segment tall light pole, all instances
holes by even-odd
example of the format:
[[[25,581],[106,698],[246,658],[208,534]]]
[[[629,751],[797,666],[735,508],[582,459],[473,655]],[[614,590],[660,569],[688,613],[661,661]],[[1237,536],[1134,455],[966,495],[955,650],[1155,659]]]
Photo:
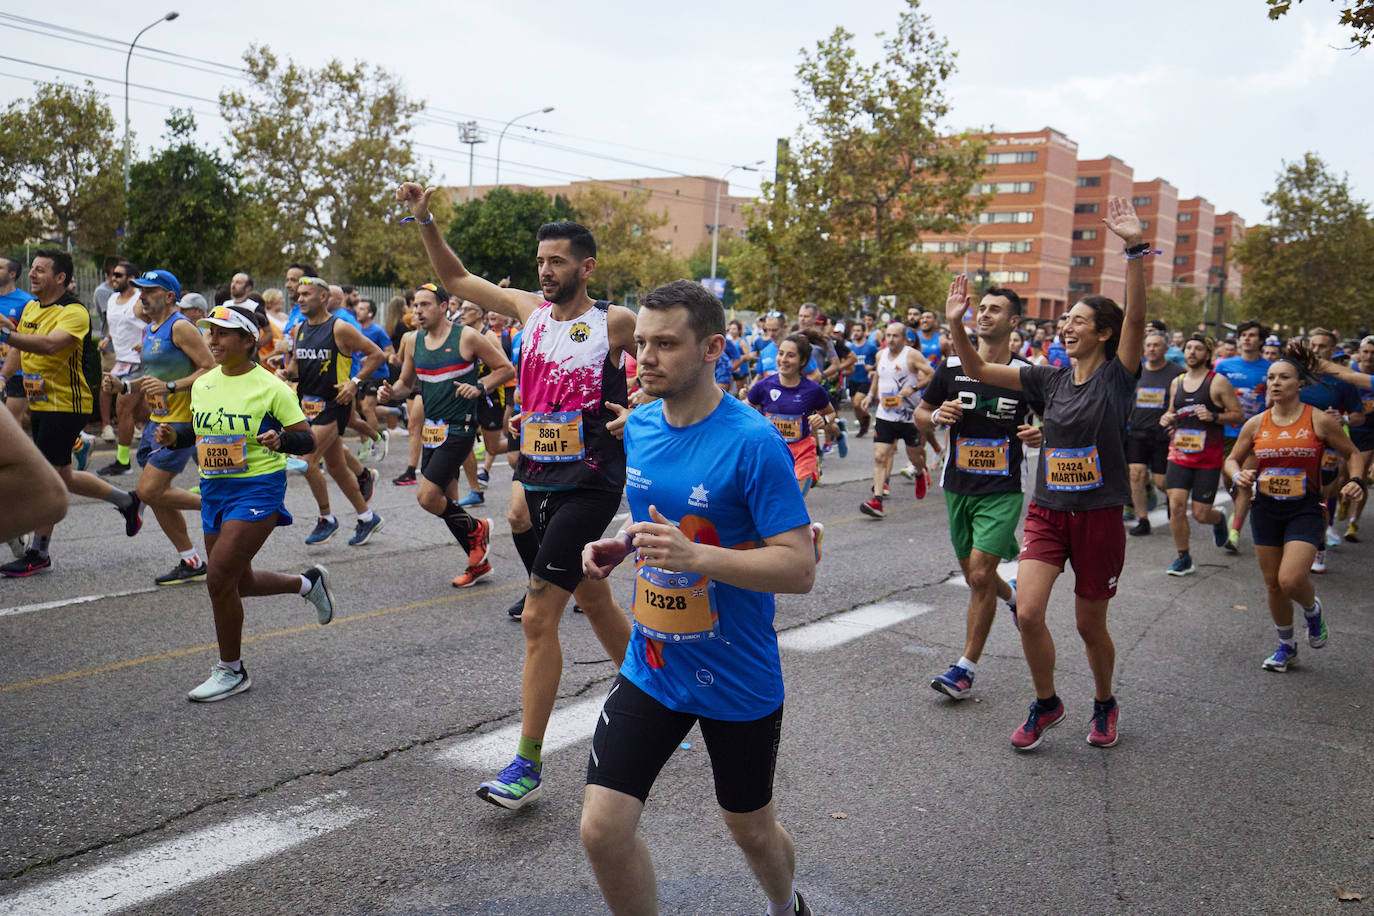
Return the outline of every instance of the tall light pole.
[[[554,110],[554,106],[549,106],[519,115],[507,122],[503,127],[498,138],[498,143],[496,161],[496,179],[495,184],[500,187],[500,174],[501,152],[502,144],[506,131],[517,121],[527,117],[542,113],[548,113]]]
[[[132,53],[137,42],[142,35],[161,22],[175,20],[180,14],[175,11],[170,11],[158,20],[141,29],[130,43],[127,55],[124,82],[124,105],[125,109],[123,146],[124,150],[124,188],[127,195],[130,185],[130,147],[129,92],[129,76]]]
[[[711,290],[714,295],[717,272],[718,239],[720,232],[720,203],[721,189],[727,185],[728,176],[737,170],[758,172],[758,166],[764,164],[762,159],[750,164],[732,166],[721,178],[716,188],[714,216],[711,229],[712,239],[711,272]]]
[[[470,150],[469,177],[467,203],[471,202],[473,198],[473,168],[475,149],[475,145],[485,141],[481,134],[477,121],[467,121],[459,124],[460,142],[467,144]]]

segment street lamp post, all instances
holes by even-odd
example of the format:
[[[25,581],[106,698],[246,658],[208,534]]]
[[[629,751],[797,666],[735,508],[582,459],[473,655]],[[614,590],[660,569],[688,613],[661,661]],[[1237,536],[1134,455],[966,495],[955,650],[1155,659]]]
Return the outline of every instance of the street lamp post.
[[[751,164],[732,166],[722,177],[716,188],[714,216],[712,227],[711,288],[714,295],[717,272],[718,240],[720,229],[720,199],[722,187],[726,186],[729,175],[738,170],[758,172],[758,165],[763,164],[764,160],[758,160]]]
[[[123,175],[124,179],[124,188],[127,195],[130,185],[130,135],[129,102],[129,76],[132,53],[137,42],[142,35],[155,26],[162,22],[175,20],[180,14],[176,11],[170,11],[162,17],[141,29],[130,43],[126,57],[126,62],[124,82],[124,134],[123,141],[124,163]]]
[[[496,161],[496,179],[495,184],[500,187],[500,169],[502,144],[506,131],[517,121],[536,114],[553,112],[554,106],[548,106],[543,108],[531,111],[517,116],[506,123],[503,127],[498,138],[498,143]]]

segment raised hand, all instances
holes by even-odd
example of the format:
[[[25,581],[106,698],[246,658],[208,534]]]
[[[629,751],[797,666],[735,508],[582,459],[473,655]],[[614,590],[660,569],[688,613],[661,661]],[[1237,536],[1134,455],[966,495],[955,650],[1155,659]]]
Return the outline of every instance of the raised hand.
[[[969,305],[967,276],[962,274],[955,277],[954,281],[950,284],[946,306],[946,319],[952,327],[955,323],[962,323],[963,317]]]
[[[1127,246],[1137,245],[1142,241],[1143,231],[1140,221],[1131,202],[1126,198],[1113,196],[1107,200],[1107,216],[1102,220],[1111,231],[1122,239]]]
[[[409,207],[412,216],[422,222],[430,217],[429,202],[436,189],[432,187],[425,188],[415,182],[404,182],[396,189],[396,199]]]

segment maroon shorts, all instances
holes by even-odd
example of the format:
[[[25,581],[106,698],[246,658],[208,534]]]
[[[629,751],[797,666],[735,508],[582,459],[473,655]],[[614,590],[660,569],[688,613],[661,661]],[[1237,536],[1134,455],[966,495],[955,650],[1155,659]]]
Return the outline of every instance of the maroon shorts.
[[[1072,564],[1075,575],[1075,595],[1088,600],[1106,600],[1115,596],[1125,557],[1125,530],[1121,520],[1121,506],[1073,512],[1044,508],[1032,501],[1026,515],[1020,560],[1035,560],[1055,566],[1062,572],[1066,559]]]

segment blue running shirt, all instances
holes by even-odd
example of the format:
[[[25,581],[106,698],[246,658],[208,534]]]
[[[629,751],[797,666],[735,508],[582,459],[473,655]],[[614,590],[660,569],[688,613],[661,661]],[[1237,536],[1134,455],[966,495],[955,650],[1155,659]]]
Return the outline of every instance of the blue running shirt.
[[[724,397],[709,417],[688,427],[673,427],[664,419],[661,401],[636,408],[623,430],[628,465],[626,493],[633,521],[648,521],[650,504],[697,542],[733,548],[761,546],[764,539],[810,523],[809,516],[795,480],[792,455],[769,421],[738,399]],[[669,573],[645,567],[636,569],[636,595],[645,595],[643,621],[637,617],[621,673],[648,694],[675,711],[729,721],[750,721],[770,714],[783,703],[784,691],[774,620],[775,596],[702,580],[694,573]]]
[[[1215,365],[1215,371],[1229,380],[1233,385],[1247,420],[1264,410],[1266,405],[1267,372],[1271,365],[1269,361],[1261,358],[1251,361],[1239,356],[1222,359]],[[1225,427],[1225,437],[1235,437],[1239,435],[1240,425]]]

